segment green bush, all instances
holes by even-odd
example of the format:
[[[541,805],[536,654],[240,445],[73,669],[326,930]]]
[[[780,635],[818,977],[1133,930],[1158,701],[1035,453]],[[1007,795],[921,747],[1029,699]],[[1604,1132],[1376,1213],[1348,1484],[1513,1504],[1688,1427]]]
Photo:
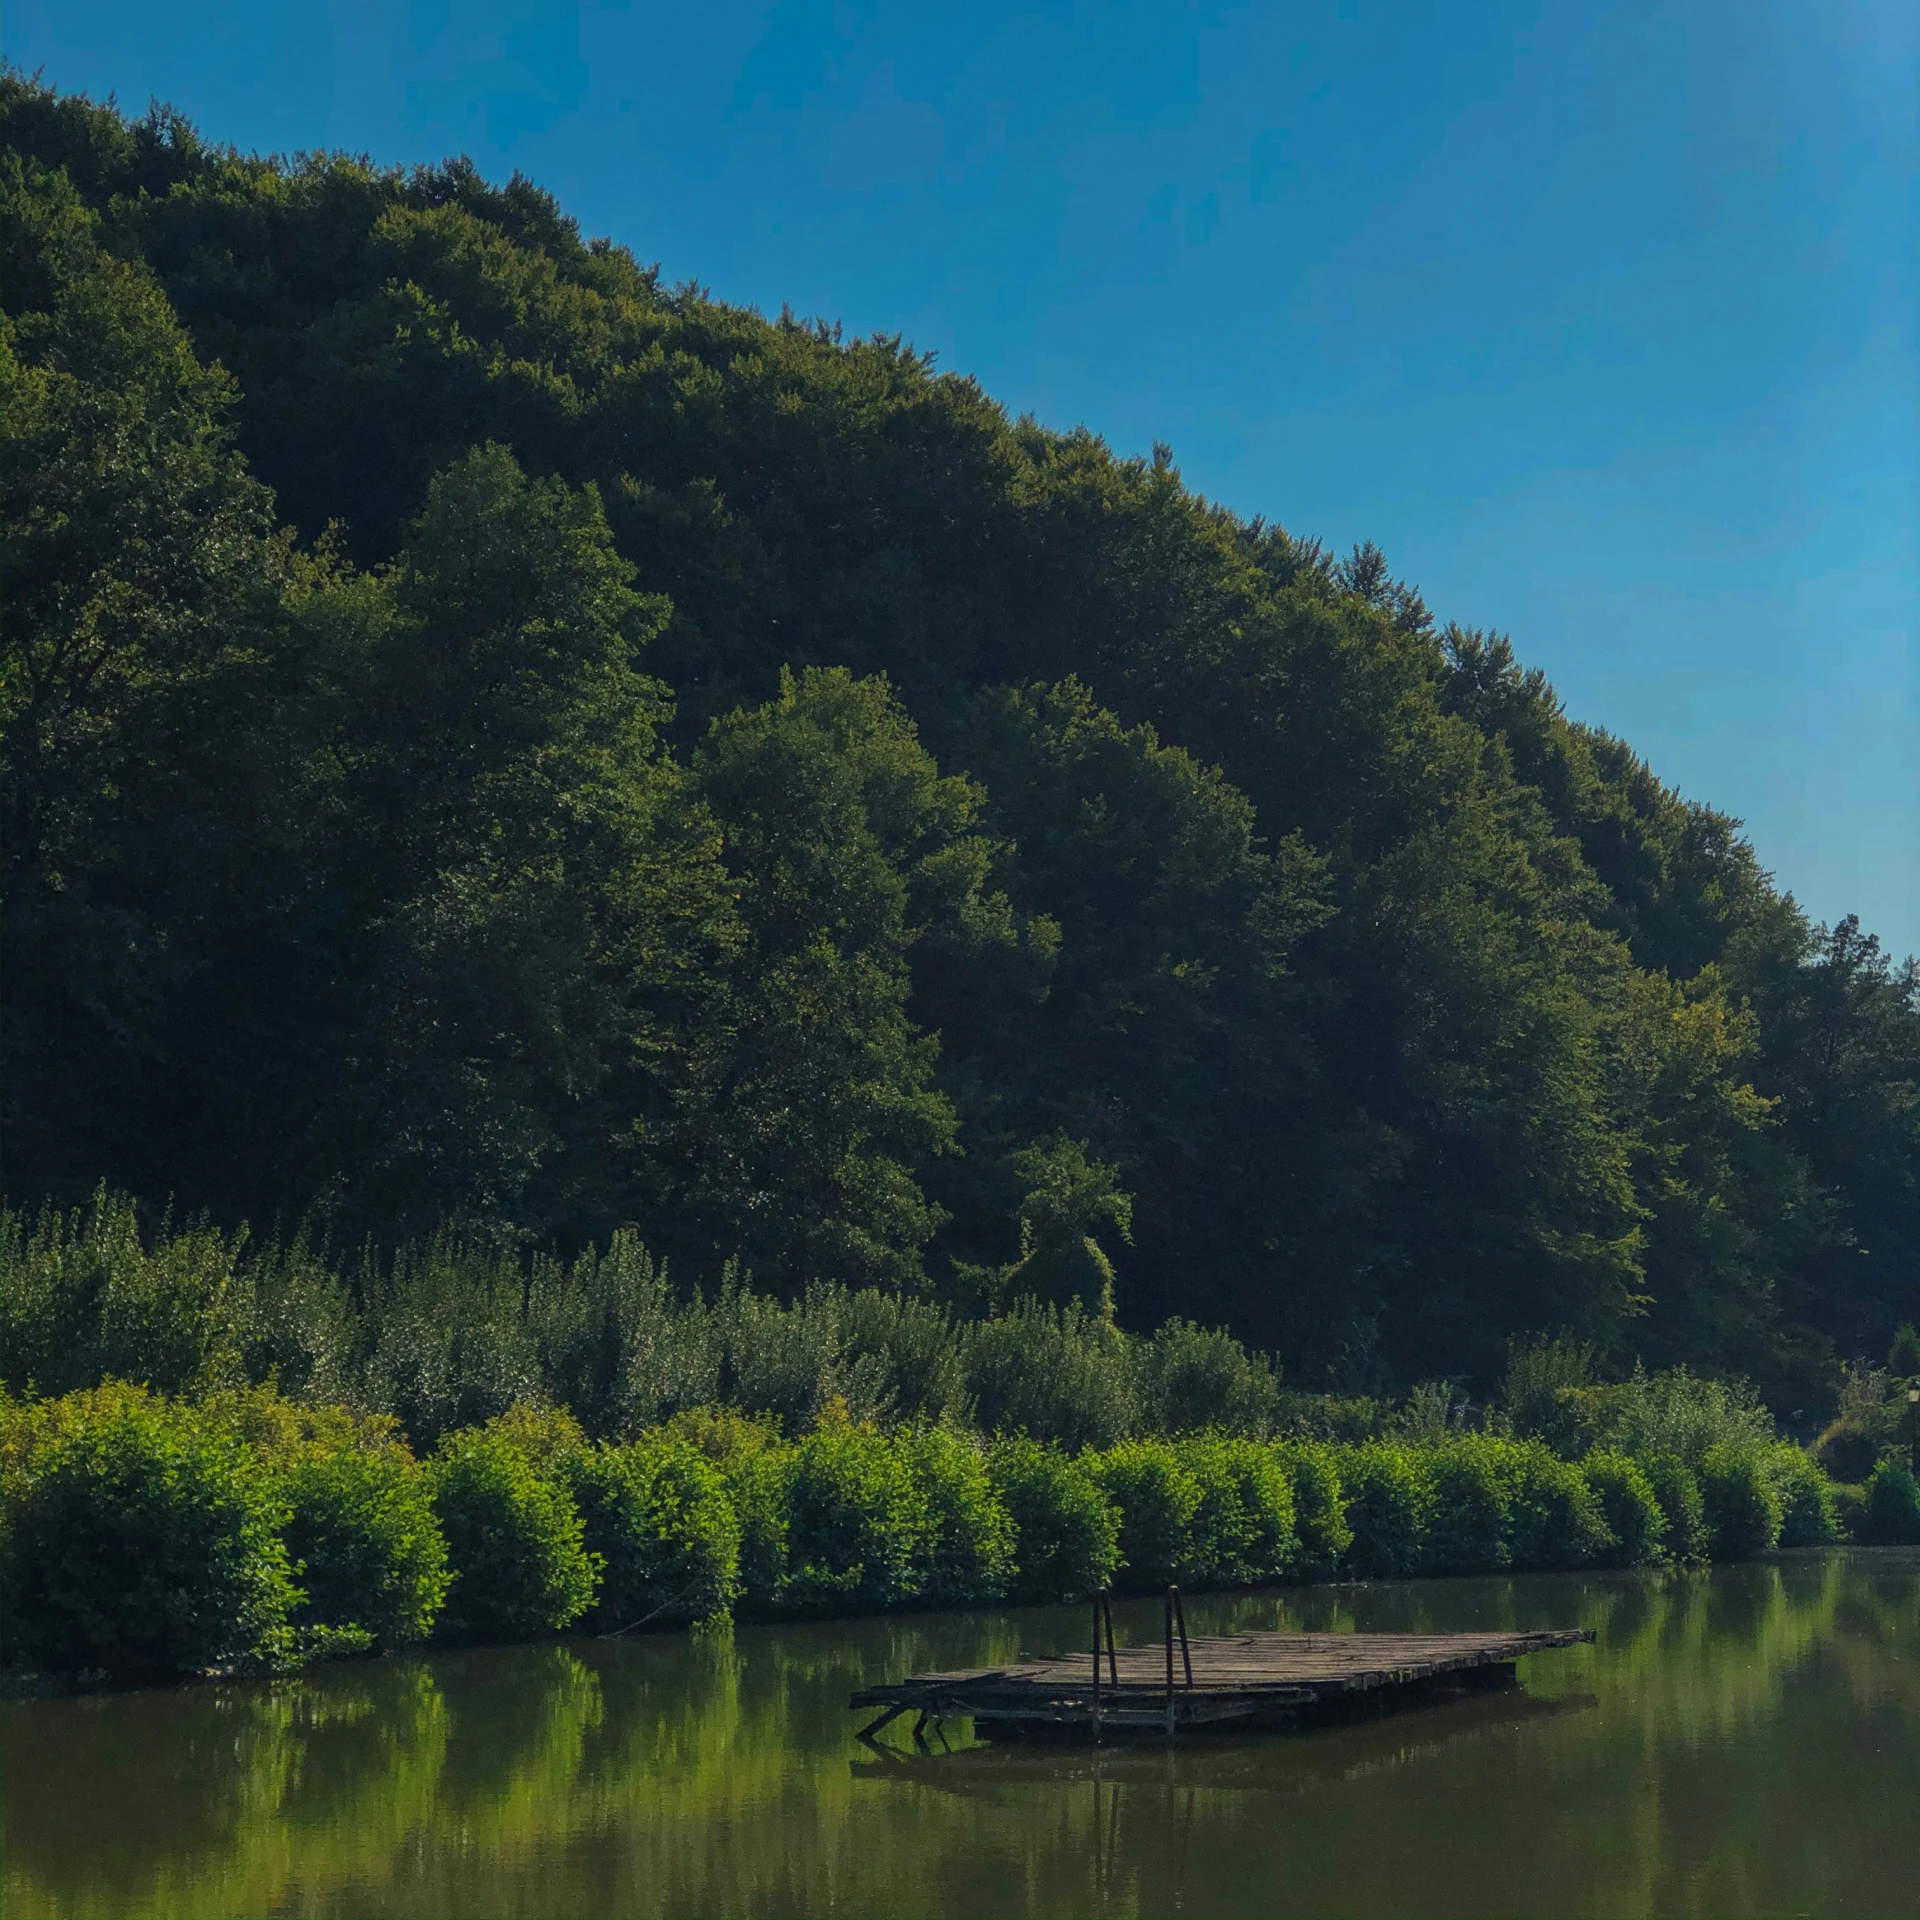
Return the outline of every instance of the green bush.
[[[1274,1458],[1291,1481],[1299,1560],[1298,1571],[1307,1578],[1331,1577],[1351,1547],[1354,1536],[1349,1522],[1337,1458],[1332,1447],[1312,1441],[1290,1441],[1273,1447]]]
[[[1826,1546],[1840,1539],[1842,1531],[1832,1482],[1805,1450],[1784,1441],[1768,1449],[1762,1460],[1783,1510],[1778,1544],[1786,1549]]]
[[[907,1454],[872,1427],[830,1418],[793,1449],[786,1462],[787,1566],[780,1599],[794,1608],[879,1610],[916,1597],[929,1518],[924,1493],[911,1469]]]
[[[1135,1429],[1137,1418],[1133,1374],[1125,1337],[1106,1321],[1072,1301],[1063,1307],[1023,1299],[1005,1314],[964,1326],[968,1383],[982,1428],[1003,1436],[1019,1434],[1073,1448],[1110,1445]]]
[[[1389,1442],[1377,1441],[1341,1449],[1336,1456],[1340,1484],[1346,1499],[1345,1515],[1352,1537],[1346,1560],[1355,1572],[1371,1577],[1405,1574],[1421,1563],[1425,1549],[1428,1510],[1426,1482],[1408,1450]]]
[[[1162,1441],[1125,1441],[1090,1461],[1102,1487],[1120,1512],[1120,1560],[1117,1584],[1137,1592],[1161,1588],[1178,1578],[1190,1561],[1192,1524],[1201,1502],[1201,1488],[1172,1446]]]
[[[1868,1480],[1858,1524],[1858,1538],[1868,1545],[1920,1545],[1920,1486],[1907,1463],[1891,1458],[1881,1460]]]
[[[169,1219],[151,1237],[142,1237],[133,1200],[100,1186],[87,1209],[66,1214],[48,1206],[29,1226],[23,1215],[0,1207],[0,1372],[16,1391],[31,1383],[42,1395],[58,1395],[119,1379],[171,1394],[203,1390],[239,1379],[246,1323],[244,1292],[234,1281],[245,1232],[230,1240],[205,1225],[174,1229]]]
[[[1671,1453],[1654,1453],[1636,1458],[1659,1505],[1665,1523],[1664,1548],[1672,1558],[1694,1561],[1705,1556],[1710,1546],[1703,1495],[1697,1474],[1680,1458]]]
[[[678,1623],[725,1614],[739,1590],[740,1526],[719,1470],[686,1438],[657,1430],[626,1446],[599,1445],[568,1456],[565,1480],[582,1520],[584,1545],[604,1566],[593,1624],[611,1632],[645,1622]]]
[[[582,1520],[565,1486],[545,1473],[512,1435],[488,1428],[464,1430],[449,1436],[429,1470],[435,1508],[446,1540],[454,1581],[440,1629],[447,1638],[505,1641],[557,1631],[578,1619],[592,1603],[600,1576],[600,1562],[586,1550]]]
[[[442,1610],[450,1583],[446,1542],[435,1514],[426,1475],[402,1444],[387,1443],[311,1450],[284,1473],[280,1488],[291,1512],[284,1537],[306,1595],[293,1616],[296,1625],[365,1631],[379,1647],[393,1647],[425,1639]]]
[[[1112,1584],[1119,1561],[1120,1516],[1085,1457],[1075,1459],[1023,1437],[995,1444],[987,1459],[990,1483],[1015,1525],[1014,1597],[1034,1603],[1079,1600]]]
[[[1280,1390],[1271,1359],[1249,1351],[1224,1328],[1209,1329],[1172,1317],[1148,1340],[1134,1344],[1137,1401],[1145,1429],[1167,1434],[1217,1431],[1264,1437],[1274,1425]]]
[[[0,1610],[8,1661],[67,1671],[99,1667],[120,1679],[159,1678],[233,1661],[286,1659],[294,1647],[288,1620],[299,1598],[281,1535],[288,1515],[269,1472],[229,1428],[124,1383],[111,1383],[52,1402],[7,1405],[7,1466],[0,1524]]]
[[[1014,1578],[1016,1534],[1013,1520],[990,1482],[984,1447],[974,1438],[941,1427],[906,1434],[898,1441],[920,1490],[926,1521],[919,1586],[922,1600],[934,1605],[967,1605],[1004,1598]]]
[[[1834,1420],[1820,1435],[1815,1444],[1815,1459],[1833,1479],[1850,1483],[1864,1483],[1883,1451],[1883,1440],[1880,1432],[1857,1419]]]
[[[1501,1469],[1497,1444],[1475,1436],[1431,1450],[1418,1462],[1424,1469],[1428,1527],[1420,1564],[1424,1569],[1439,1572],[1488,1571],[1511,1564],[1512,1505]]]
[[[1588,1454],[1579,1467],[1600,1507],[1611,1540],[1602,1557],[1611,1565],[1640,1565],[1659,1560],[1669,1525],[1651,1481],[1638,1463],[1618,1452],[1599,1451]]]
[[[1176,1443],[1176,1458],[1199,1486],[1200,1498],[1189,1525],[1189,1545],[1180,1578],[1196,1587],[1246,1585],[1277,1581],[1292,1571],[1299,1559],[1291,1481],[1270,1448],[1257,1441],[1210,1435]]]
[[[1511,1564],[1520,1568],[1574,1568],[1603,1557],[1616,1544],[1601,1502],[1579,1468],[1557,1457],[1543,1443],[1487,1443],[1496,1472],[1500,1475],[1509,1504]]]
[[[1864,1486],[1835,1482],[1831,1489],[1833,1497],[1836,1521],[1842,1539],[1855,1541],[1862,1540],[1866,1491]]]
[[[1783,1515],[1781,1499],[1767,1470],[1764,1454],[1741,1443],[1723,1443],[1707,1450],[1699,1476],[1710,1553],[1714,1559],[1730,1561],[1751,1558],[1771,1550],[1779,1540]]]

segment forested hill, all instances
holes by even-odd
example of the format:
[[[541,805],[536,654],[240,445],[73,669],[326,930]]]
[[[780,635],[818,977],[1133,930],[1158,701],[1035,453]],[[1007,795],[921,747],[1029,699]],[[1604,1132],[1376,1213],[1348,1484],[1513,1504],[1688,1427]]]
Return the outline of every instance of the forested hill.
[[[1853,923],[1812,929],[1725,817],[1665,789],[1624,743],[1576,723],[1500,639],[1440,625],[1370,548],[1346,557],[1195,497],[1163,451],[1143,462],[1021,419],[909,348],[672,290],[521,180],[494,188],[463,163],[403,175],[344,158],[242,159],[165,113],[134,121],[11,75],[0,88],[4,338],[4,1182],[17,1202],[82,1199],[99,1180],[229,1222],[317,1219],[338,1243],[456,1227],[575,1247],[629,1222],[687,1283],[738,1257],[764,1287],[826,1279],[930,1289],[982,1309],[1026,1293],[1229,1323],[1309,1385],[1486,1375],[1516,1332],[1570,1329],[1613,1357],[1749,1372],[1789,1405],[1920,1308],[1920,986]]]

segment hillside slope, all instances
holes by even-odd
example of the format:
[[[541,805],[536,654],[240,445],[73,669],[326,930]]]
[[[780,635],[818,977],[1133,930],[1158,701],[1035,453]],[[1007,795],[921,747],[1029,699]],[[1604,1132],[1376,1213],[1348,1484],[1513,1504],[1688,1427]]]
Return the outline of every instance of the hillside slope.
[[[988,1305],[1025,1291],[1226,1322],[1315,1381],[1487,1375],[1514,1333],[1567,1328],[1625,1358],[1749,1371],[1787,1401],[1920,1308],[1920,984],[1853,924],[1812,929],[1725,817],[1667,791],[1624,744],[1576,723],[1500,638],[1441,626],[1370,548],[1345,558],[1195,497],[1172,466],[1018,420],[908,348],[672,291],[521,180],[495,189],[462,163],[403,175],[340,157],[261,162],[9,76],[0,85],[6,651],[4,1095],[10,1193],[74,1200],[101,1177],[229,1219],[316,1216],[338,1236],[417,1234],[443,1219],[572,1245],[632,1222],[685,1280],[741,1256],[763,1284],[878,1280]]]

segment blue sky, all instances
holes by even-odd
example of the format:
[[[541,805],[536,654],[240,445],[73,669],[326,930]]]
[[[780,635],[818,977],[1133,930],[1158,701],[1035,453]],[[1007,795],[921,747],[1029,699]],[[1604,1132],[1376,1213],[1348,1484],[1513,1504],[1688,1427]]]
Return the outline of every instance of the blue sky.
[[[1920,949],[1920,15],[1910,0],[1617,0],[1453,6],[1337,0],[1290,6],[837,4],[835,0],[660,6],[640,0],[317,0],[299,7],[197,0],[8,0],[0,45],[59,87],[174,102],[215,138],[266,150],[338,146],[405,163],[468,151],[490,175],[526,171],[583,222],[725,298],[903,334],[1051,425],[1087,424],[1124,452],[1168,440],[1190,485],[1343,548],[1371,537],[1444,618],[1505,630],[1580,716],[1622,733],[1682,790],[1742,816],[1763,860],[1818,918],[1855,911],[1898,952]]]

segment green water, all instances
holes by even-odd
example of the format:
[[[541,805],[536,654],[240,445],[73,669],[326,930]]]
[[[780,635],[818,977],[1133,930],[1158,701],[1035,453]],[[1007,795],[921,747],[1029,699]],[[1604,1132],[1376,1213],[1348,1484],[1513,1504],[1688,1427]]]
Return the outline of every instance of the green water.
[[[988,1663],[1080,1639],[1078,1611],[934,1616],[739,1630],[729,1639],[584,1643],[341,1666],[297,1680],[19,1703],[0,1708],[0,1905],[6,1915],[103,1914],[1882,1914],[1920,1913],[1920,1552],[1833,1554],[1691,1575],[1542,1576],[1298,1591],[1190,1602],[1194,1631],[1250,1626],[1407,1630],[1587,1625],[1599,1643],[1525,1661],[1522,1688],[1318,1733],[1090,1749],[984,1746],[951,1728],[952,1750],[871,1752],[854,1740],[849,1690],[909,1670]],[[1155,1638],[1160,1612],[1152,1602],[1117,1609],[1123,1636]]]

